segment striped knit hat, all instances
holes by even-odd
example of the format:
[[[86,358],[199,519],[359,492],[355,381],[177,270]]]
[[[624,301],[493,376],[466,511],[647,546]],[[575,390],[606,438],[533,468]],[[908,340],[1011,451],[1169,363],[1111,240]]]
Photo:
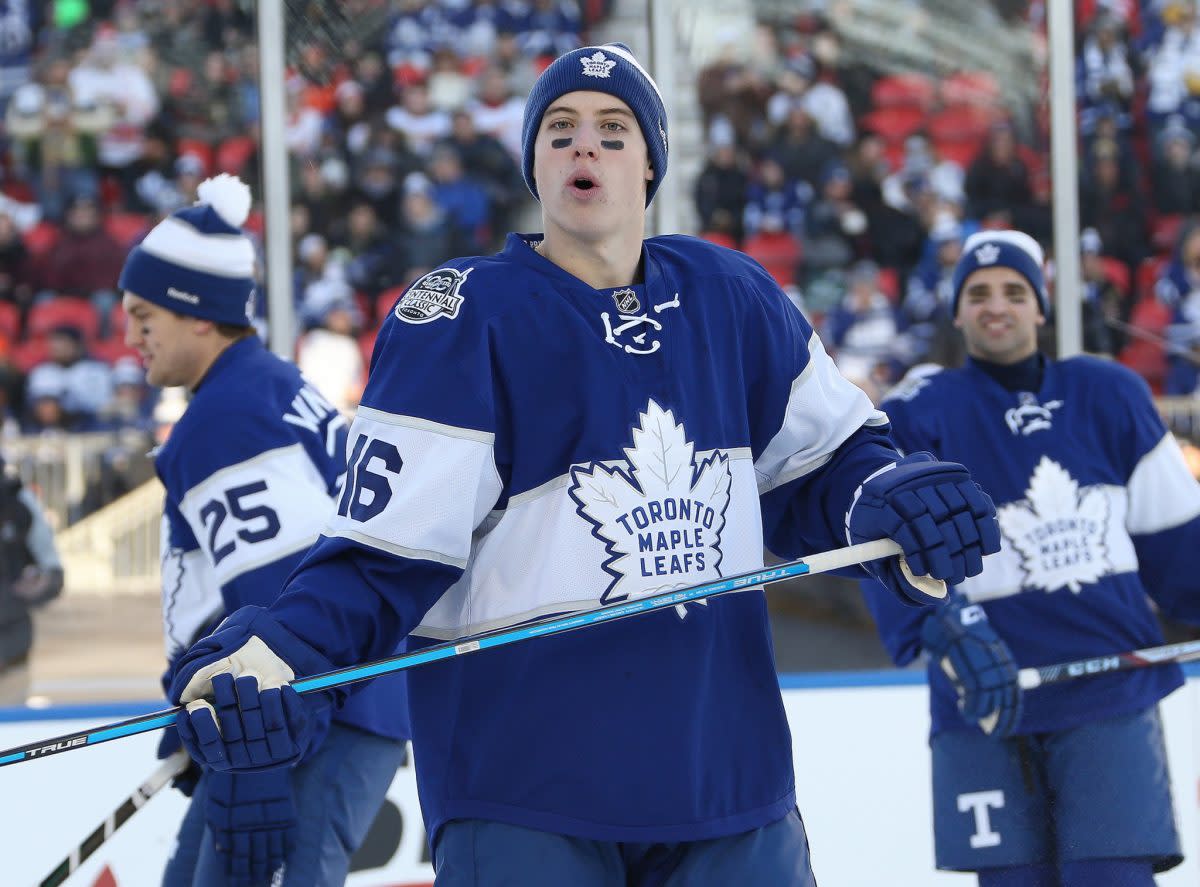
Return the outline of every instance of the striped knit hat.
[[[525,105],[522,132],[522,173],[527,186],[535,198],[539,198],[534,177],[534,145],[543,116],[553,101],[565,94],[576,91],[604,92],[619,98],[627,104],[636,118],[647,146],[650,164],[655,175],[647,184],[646,205],[648,206],[666,174],[668,149],[667,118],[662,96],[655,82],[623,43],[611,43],[600,46],[583,47],[564,54],[548,66],[535,83]]]
[[[249,213],[251,198],[250,188],[234,175],[222,174],[204,181],[197,187],[198,201],[162,220],[128,256],[119,279],[120,288],[177,313],[236,326],[251,326],[254,314],[254,247],[241,228]]]

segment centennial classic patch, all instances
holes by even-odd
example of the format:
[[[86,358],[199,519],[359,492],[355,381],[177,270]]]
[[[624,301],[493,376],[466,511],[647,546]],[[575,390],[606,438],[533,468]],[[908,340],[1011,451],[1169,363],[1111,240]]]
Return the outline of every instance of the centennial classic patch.
[[[446,268],[441,268],[428,273],[418,280],[402,297],[394,309],[395,316],[402,321],[414,324],[428,323],[443,316],[452,319],[457,318],[463,299],[460,290],[472,268],[462,271]]]

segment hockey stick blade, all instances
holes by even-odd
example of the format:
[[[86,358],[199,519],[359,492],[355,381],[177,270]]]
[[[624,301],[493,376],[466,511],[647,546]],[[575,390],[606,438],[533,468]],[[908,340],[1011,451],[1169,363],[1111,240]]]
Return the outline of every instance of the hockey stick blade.
[[[95,830],[90,834],[44,879],[40,882],[39,887],[58,887],[72,874],[135,813],[153,796],[190,765],[190,758],[185,750],[180,749],[164,760],[161,764],[133,793],[123,800]]]
[[[1028,667],[1018,670],[1018,680],[1021,688],[1027,690],[1045,685],[1120,671],[1173,663],[1181,663],[1200,659],[1200,639],[1171,644],[1038,667]]]
[[[840,569],[902,553],[898,544],[887,538],[854,545],[688,587],[665,591],[639,598],[512,628],[501,629],[433,646],[419,651],[292,681],[290,686],[301,694],[328,689],[491,648],[565,632],[742,590],[769,585],[783,580]],[[173,725],[180,706],[116,723],[54,738],[0,752],[0,768]]]

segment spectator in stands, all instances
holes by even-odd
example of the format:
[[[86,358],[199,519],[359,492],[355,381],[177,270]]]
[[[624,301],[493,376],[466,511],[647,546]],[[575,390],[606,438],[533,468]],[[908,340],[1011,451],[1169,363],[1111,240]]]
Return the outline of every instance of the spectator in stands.
[[[344,293],[327,301],[316,320],[316,324],[300,337],[297,347],[297,364],[304,376],[344,415],[351,417],[357,407],[365,380],[365,363],[356,336],[362,325],[362,317],[348,290]]]
[[[36,42],[45,22],[45,5],[33,2],[19,3],[5,3],[0,16],[0,113],[19,87],[30,81],[32,65],[36,51]]]
[[[1195,137],[1180,115],[1173,115],[1161,129],[1156,139],[1156,147],[1151,168],[1152,200],[1154,210],[1160,215],[1188,214],[1200,211],[1200,170],[1194,154]]]
[[[155,393],[145,382],[145,373],[138,358],[124,357],[114,362],[111,373],[112,396],[98,414],[99,424],[104,428],[119,431],[130,430],[148,432],[153,432],[156,423],[153,417],[156,400]]]
[[[1146,80],[1148,88],[1146,114],[1147,125],[1153,135],[1171,115],[1182,114],[1193,131],[1200,123],[1196,99],[1200,91],[1200,30],[1196,26],[1194,4],[1190,1],[1166,4],[1162,17],[1165,27],[1160,40],[1150,47],[1146,55]]]
[[[837,81],[836,71],[817,66],[815,81],[805,90],[798,103],[812,117],[821,136],[841,148],[846,148],[853,144],[856,135],[854,119],[848,99]]]
[[[457,148],[452,145],[443,143],[433,149],[427,172],[432,183],[434,200],[443,209],[458,228],[464,240],[472,251],[478,253],[487,251],[489,235],[490,201],[486,188],[465,171]]]
[[[1028,231],[1028,226],[1024,223],[1033,204],[1033,196],[1029,169],[1018,155],[1016,136],[1011,123],[1003,121],[992,125],[981,150],[969,166],[964,187],[967,200],[966,214],[981,221],[984,228],[1000,228],[1016,227]]]
[[[32,650],[34,635],[32,611],[54,599],[62,592],[64,574],[52,530],[37,499],[21,482],[16,473],[6,468],[0,459],[0,706],[24,705],[28,694],[29,680],[28,658]]]
[[[299,165],[294,181],[292,201],[308,207],[312,221],[311,228],[331,242],[343,240],[347,212],[352,199],[349,189],[348,173],[345,162],[337,154],[321,159],[315,158]]]
[[[324,126],[324,120],[319,110],[305,103],[305,81],[298,75],[293,75],[287,78],[285,86],[286,105],[285,142],[290,154],[302,160],[306,160],[316,154],[321,145]]]
[[[51,435],[64,434],[75,429],[74,419],[64,408],[63,403],[66,387],[66,373],[54,365],[42,365],[46,368],[35,377],[32,373],[26,382],[25,399],[26,410],[22,422],[23,432],[28,435],[46,434]]]
[[[121,55],[115,32],[109,27],[98,28],[91,48],[83,62],[69,73],[69,82],[76,101],[85,106],[107,106],[112,110],[115,123],[100,135],[98,152],[100,168],[103,172],[115,176],[126,191],[132,190],[134,165],[141,156],[145,128],[159,111],[160,101],[153,84],[144,69]]]
[[[1081,171],[1079,210],[1080,224],[1096,229],[1112,255],[1134,267],[1149,253],[1145,221],[1145,202],[1138,180],[1122,174],[1117,144],[1110,141],[1096,141]]]
[[[839,370],[849,379],[870,393],[882,393],[875,388],[881,383],[886,387],[896,380],[898,373],[905,367],[896,361],[895,349],[901,329],[901,319],[895,305],[879,288],[879,268],[874,262],[865,260],[855,263],[849,274],[847,291],[840,304],[827,315],[822,335]]]
[[[502,74],[508,95],[515,97],[527,96],[540,72],[535,61],[524,54],[518,41],[518,35],[511,28],[498,30],[494,51],[491,56],[491,66],[496,68]],[[519,145],[511,145],[502,140],[512,153],[519,158]],[[518,99],[523,109],[524,100]],[[519,134],[519,124],[517,128]]]
[[[35,260],[31,257],[12,218],[0,211],[0,301],[7,302],[15,305],[20,309],[22,321],[33,299],[38,280],[38,271]]]
[[[40,83],[27,83],[17,90],[7,109],[5,123],[12,144],[13,158],[18,173],[32,184],[45,217],[59,223],[67,204],[76,195],[95,197],[99,192],[98,164],[98,137],[113,124],[111,110],[105,105],[83,105],[78,102],[69,85],[70,63],[65,59],[52,59],[47,61]]]
[[[929,360],[954,366],[953,359],[958,356],[957,348],[947,348],[951,342],[956,346],[959,338],[953,326],[951,307],[953,292],[952,278],[966,233],[958,220],[950,214],[941,214],[930,229],[929,239],[932,249],[931,255],[917,266],[909,278],[901,305],[901,311],[906,329],[906,350],[914,363]]]
[[[70,424],[81,429],[94,427],[100,415],[111,399],[113,391],[112,368],[104,363],[89,357],[81,330],[74,326],[64,324],[52,329],[47,336],[47,360],[34,366],[30,373],[28,383],[31,389],[42,387],[47,391],[61,387],[61,404]],[[48,377],[50,381],[41,387],[42,377]]]
[[[1108,11],[1102,11],[1095,16],[1078,55],[1076,81],[1081,106],[1086,107],[1109,102],[1125,112],[1130,108],[1134,90],[1134,73],[1130,64],[1120,21]]]
[[[381,117],[394,102],[395,92],[391,72],[384,63],[379,53],[374,51],[368,51],[356,58],[347,60],[352,64],[354,81],[362,87],[366,112],[370,118]]]
[[[399,285],[401,281],[393,277],[394,269],[390,260],[397,247],[390,235],[381,225],[372,205],[364,200],[352,205],[347,217],[345,248],[349,256],[345,270],[347,282],[357,291],[363,294],[374,307],[376,297],[384,290]]]
[[[1191,222],[1183,228],[1172,256],[1163,274],[1155,284],[1155,295],[1170,312],[1170,322],[1166,329],[1168,360],[1168,371],[1163,392],[1169,395],[1189,395],[1197,392],[1200,375],[1200,225]]]
[[[46,256],[43,264],[42,285],[44,289],[62,295],[72,295],[91,300],[101,314],[106,314],[115,302],[114,284],[119,274],[122,258],[121,245],[104,229],[100,205],[94,197],[76,196],[67,208],[63,229]]]
[[[391,230],[399,223],[400,213],[399,169],[395,153],[383,147],[377,147],[367,152],[362,159],[354,183],[354,197],[371,205],[381,224]]]
[[[467,106],[478,131],[491,136],[502,144],[516,163],[520,156],[521,125],[525,102],[524,93],[518,94],[513,91],[509,75],[498,65],[489,65],[480,76],[478,96]]]
[[[519,42],[524,53],[531,57],[540,57],[552,59],[579,46],[582,23],[577,4],[566,0],[532,0],[532,9],[523,17],[516,21]]]
[[[398,279],[407,284],[421,274],[432,269],[453,256],[466,254],[467,248],[457,228],[434,200],[432,185],[423,173],[413,172],[406,177],[403,188],[402,223],[399,241],[403,248],[394,257],[402,268]]]
[[[744,235],[743,220],[747,202],[750,182],[743,157],[734,143],[734,135],[731,128],[726,128],[710,145],[706,162],[695,182],[694,196],[701,232],[708,232],[722,229],[727,225],[734,242],[726,245],[739,246]],[[717,213],[721,214],[722,222],[716,222]]]
[[[746,237],[752,237],[763,230],[786,231],[798,239],[803,236],[807,209],[812,199],[814,190],[807,182],[788,177],[779,158],[773,154],[765,154],[759,158],[748,188],[743,220],[743,225]]]
[[[410,149],[422,158],[428,157],[435,142],[447,136],[451,129],[449,116],[445,111],[435,108],[429,100],[428,88],[423,83],[417,82],[405,86],[400,104],[389,109],[386,114],[386,123],[394,130],[404,134]]]
[[[805,265],[809,273],[820,273],[833,267],[846,267],[857,257],[863,257],[867,251],[867,216],[853,201],[853,183],[849,169],[836,162],[826,171],[818,196],[807,209],[802,240]]]
[[[340,82],[335,91],[335,107],[325,118],[325,135],[323,141],[347,157],[358,157],[366,150],[370,140],[371,124],[367,109],[365,89],[357,80],[349,79]]]
[[[171,73],[170,88],[163,112],[170,121],[175,137],[208,144],[213,149],[226,139],[244,132],[246,122],[241,114],[242,108],[224,52],[213,50],[205,56],[203,67],[196,71],[178,68]]]
[[[814,190],[818,187],[825,172],[839,156],[836,146],[820,134],[809,111],[800,106],[795,105],[789,110],[782,126],[776,130],[777,136],[772,142],[772,152],[778,159],[788,179],[805,182]]]
[[[452,113],[452,129],[450,135],[438,144],[452,147],[458,152],[463,168],[485,188],[489,197],[491,228],[497,231],[505,231],[512,227],[509,223],[517,209],[527,201],[528,196],[517,164],[502,143],[492,135],[478,130],[473,113],[466,108],[459,108]]]
[[[425,82],[427,86],[431,106],[448,114],[465,104],[473,94],[473,81],[464,71],[463,61],[455,47],[444,46],[437,49],[433,54],[432,65]]]
[[[1108,275],[1103,260],[1103,240],[1095,228],[1087,228],[1080,233],[1083,345],[1086,352],[1114,356],[1120,353],[1125,341],[1125,335],[1117,324],[1128,323],[1131,307],[1127,295],[1120,290]]]

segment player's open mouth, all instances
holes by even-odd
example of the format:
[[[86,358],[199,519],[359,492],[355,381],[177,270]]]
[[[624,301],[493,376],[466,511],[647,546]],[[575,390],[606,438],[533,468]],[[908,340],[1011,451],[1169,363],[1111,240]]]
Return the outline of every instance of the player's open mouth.
[[[584,177],[580,177],[573,180],[572,185],[577,189],[586,191],[598,186],[591,179]]]

